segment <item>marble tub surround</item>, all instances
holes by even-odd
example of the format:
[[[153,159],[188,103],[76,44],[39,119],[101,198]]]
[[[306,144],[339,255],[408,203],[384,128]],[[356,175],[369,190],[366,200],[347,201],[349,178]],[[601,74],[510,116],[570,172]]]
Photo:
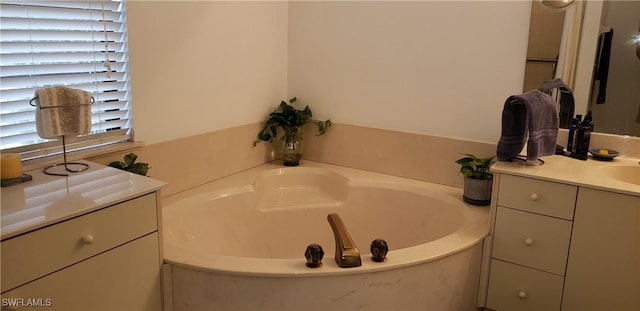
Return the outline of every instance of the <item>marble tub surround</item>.
[[[90,160],[101,163],[106,165],[112,161],[121,160],[126,153],[135,152],[138,156],[138,161],[149,163],[150,168],[148,176],[169,182],[167,186],[163,188],[162,195],[168,196],[253,167],[275,160],[274,144],[259,144],[253,149],[252,145],[256,134],[262,127],[264,123],[253,123],[235,127],[144,146],[133,150],[128,150],[90,158]]]
[[[304,159],[408,178],[457,187],[463,187],[463,177],[459,173],[459,165],[454,162],[465,153],[471,153],[480,156],[490,156],[495,154],[496,148],[496,143],[490,143],[435,136],[359,126],[346,124],[335,123],[325,136],[316,136],[309,132],[305,132],[303,155]]]
[[[268,163],[166,198],[163,207],[164,249],[173,291],[172,297],[174,310],[248,310],[261,309],[294,310],[411,310],[415,309],[452,310],[476,310],[476,304],[483,240],[488,232],[489,209],[463,204],[461,188],[457,188],[306,160],[297,167],[285,167],[277,162]],[[333,260],[334,236],[326,217],[334,212],[339,214],[361,253],[362,266],[342,268]],[[312,270],[305,265],[304,249],[311,243],[321,244],[326,251],[322,266]],[[383,238],[390,243],[386,261],[374,263],[367,247],[374,238]]]
[[[212,310],[211,305],[219,306],[219,310],[316,310],[320,311],[329,310],[452,310],[477,311],[477,299],[479,264],[483,248],[478,244],[467,250],[428,264],[418,265],[400,269],[382,271],[371,274],[341,275],[318,277],[272,278],[207,273],[178,266],[172,266],[173,291],[173,310]],[[251,291],[237,289],[251,288]],[[243,301],[241,306],[236,301]],[[226,286],[231,283],[237,286]]]
[[[346,124],[334,123],[324,136],[316,136],[316,128],[312,126],[304,127],[303,159],[387,174],[457,187],[463,187],[463,177],[458,174],[459,168],[454,161],[463,153],[473,153],[479,155],[491,155],[495,153],[495,144],[373,128]],[[162,196],[168,196],[277,159],[276,144],[259,144],[254,148],[252,144],[258,131],[263,127],[264,123],[260,122],[144,146],[134,150],[139,160],[150,164],[149,176],[167,181],[168,185],[163,188]],[[112,161],[119,160],[131,150],[125,150],[115,153],[92,157],[91,161],[107,164]]]

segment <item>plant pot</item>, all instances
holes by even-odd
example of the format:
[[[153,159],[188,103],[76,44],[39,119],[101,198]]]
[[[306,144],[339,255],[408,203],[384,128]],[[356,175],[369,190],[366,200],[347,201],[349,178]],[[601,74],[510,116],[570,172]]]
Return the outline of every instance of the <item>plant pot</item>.
[[[485,178],[478,178],[464,177],[464,189],[463,200],[467,203],[474,205],[483,206],[490,205],[491,201],[492,190],[493,176]]]
[[[294,135],[290,136],[283,137],[283,147],[282,151],[283,163],[286,166],[298,166],[300,160],[302,156],[302,146],[301,142],[302,138],[298,135]]]

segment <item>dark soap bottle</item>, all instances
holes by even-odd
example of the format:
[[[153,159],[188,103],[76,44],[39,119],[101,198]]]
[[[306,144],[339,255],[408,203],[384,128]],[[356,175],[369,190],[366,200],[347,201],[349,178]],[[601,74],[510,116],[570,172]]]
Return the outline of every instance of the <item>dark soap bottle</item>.
[[[590,136],[594,125],[592,119],[591,111],[589,111],[585,117],[585,118],[576,131],[577,141],[576,139],[577,145],[575,146],[576,150],[575,154],[576,153],[580,155],[586,156],[588,152],[590,143]]]
[[[571,125],[569,129],[568,136],[567,151],[574,153],[576,152],[576,145],[577,147],[576,140],[577,140],[576,131],[579,127],[581,122],[582,116],[583,115],[578,114],[573,120]]]

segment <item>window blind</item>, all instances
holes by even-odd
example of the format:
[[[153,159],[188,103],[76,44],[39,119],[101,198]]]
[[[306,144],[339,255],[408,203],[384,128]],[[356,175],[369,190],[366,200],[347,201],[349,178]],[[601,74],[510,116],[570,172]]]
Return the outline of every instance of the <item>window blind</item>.
[[[129,85],[126,20],[124,0],[82,1],[60,1],[2,0],[0,8],[0,149],[4,152],[20,152],[23,159],[34,158],[59,153],[62,149],[60,140],[46,140],[39,137],[36,131],[35,108],[29,104],[38,88],[61,86],[85,90],[91,93],[95,100],[92,106],[92,126],[90,134],[81,136],[73,143],[67,144],[67,150],[74,150],[123,141],[131,139],[131,106],[129,98]]]

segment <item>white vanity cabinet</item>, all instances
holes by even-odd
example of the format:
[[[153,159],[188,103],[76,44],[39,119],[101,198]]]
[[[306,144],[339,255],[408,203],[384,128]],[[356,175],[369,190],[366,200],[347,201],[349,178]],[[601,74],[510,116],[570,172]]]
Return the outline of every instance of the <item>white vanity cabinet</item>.
[[[572,227],[572,223],[577,187],[569,185],[502,174],[497,179],[497,202],[493,227],[493,244],[491,256],[487,303],[486,307],[495,310],[559,310],[562,298],[563,285]]]
[[[493,169],[494,175],[491,232],[487,240],[485,259],[488,264],[483,273],[486,291],[480,293],[480,305],[491,310],[568,310],[572,311],[605,310],[627,311],[640,310],[640,185],[619,181],[602,174],[600,168],[607,165],[639,165],[637,160],[616,159],[615,163],[594,161],[579,161],[559,156],[545,158],[546,164],[539,167],[529,167],[499,162]]]
[[[161,261],[158,213],[159,186],[165,184],[141,176],[121,175],[121,171],[92,164],[94,185],[87,185],[79,180],[52,180],[53,184],[39,183],[13,188],[3,188],[3,238],[1,244],[1,260],[2,310],[162,310],[160,273]],[[62,185],[64,195],[57,196],[58,183]],[[94,177],[100,177],[103,181],[95,181]],[[38,224],[23,225],[34,222]]]
[[[589,310],[640,310],[640,196],[635,196],[585,188],[581,187],[578,195],[572,239],[564,290],[562,310]]]

